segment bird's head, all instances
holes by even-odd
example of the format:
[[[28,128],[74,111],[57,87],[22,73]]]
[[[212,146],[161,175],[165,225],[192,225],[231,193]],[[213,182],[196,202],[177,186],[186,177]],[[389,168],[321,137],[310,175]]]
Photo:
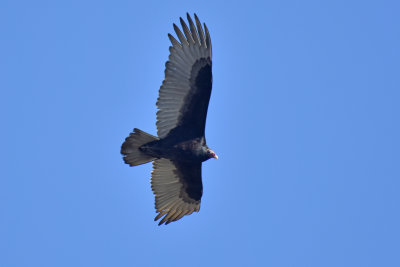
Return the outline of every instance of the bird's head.
[[[208,159],[213,158],[218,159],[218,157],[214,151],[208,148],[207,151],[207,153]]]

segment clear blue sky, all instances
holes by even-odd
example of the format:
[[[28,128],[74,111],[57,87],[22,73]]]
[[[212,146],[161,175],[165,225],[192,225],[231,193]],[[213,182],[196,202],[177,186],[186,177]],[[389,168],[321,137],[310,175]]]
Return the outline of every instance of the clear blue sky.
[[[0,266],[10,267],[151,266],[213,266],[334,267],[400,266],[400,21],[398,1],[196,1],[117,1],[1,1],[0,6],[0,114],[1,118],[0,147]],[[203,166],[204,195],[200,212],[161,228],[154,221],[154,199],[150,186],[151,164],[131,168],[124,164],[119,153],[121,143],[135,126],[155,135],[155,104],[168,55],[169,40],[166,35],[186,12],[196,12],[210,29],[213,45],[213,65],[214,81],[206,128],[207,141],[221,159],[207,161]]]

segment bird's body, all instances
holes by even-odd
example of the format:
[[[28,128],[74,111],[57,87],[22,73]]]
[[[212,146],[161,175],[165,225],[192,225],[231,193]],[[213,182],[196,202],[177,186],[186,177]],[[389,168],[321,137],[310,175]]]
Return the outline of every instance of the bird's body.
[[[158,137],[154,136],[135,128],[122,145],[121,152],[124,156],[125,163],[134,166],[153,161],[153,169],[151,182],[156,201],[157,220],[163,217],[159,224],[168,223],[175,221],[200,209],[200,202],[203,192],[201,172],[202,162],[212,158],[218,158],[216,154],[207,146],[205,136],[205,126],[208,107],[212,86],[212,62],[211,41],[209,33],[205,23],[203,28],[195,14],[195,25],[188,14],[189,28],[181,17],[180,21],[184,32],[183,34],[174,23],[174,28],[180,42],[175,39],[172,35],[168,35],[172,44],[169,59],[166,64],[165,78],[159,91],[159,97],[156,104],[158,108],[156,125]]]
[[[141,146],[139,149],[146,154],[150,155],[156,158],[164,158],[169,159],[175,161],[195,161],[202,162],[210,158],[207,153],[205,141],[203,138],[196,138],[192,140],[184,141],[176,143],[174,140],[169,140],[172,138],[165,138],[160,140],[156,140]]]

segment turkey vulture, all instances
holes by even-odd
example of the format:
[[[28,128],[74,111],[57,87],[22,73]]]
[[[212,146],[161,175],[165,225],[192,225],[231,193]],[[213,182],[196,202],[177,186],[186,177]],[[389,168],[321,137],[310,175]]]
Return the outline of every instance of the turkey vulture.
[[[151,186],[155,196],[155,206],[157,214],[155,221],[161,219],[158,225],[168,224],[194,212],[198,212],[203,191],[201,174],[202,162],[212,158],[218,159],[217,155],[207,146],[205,136],[205,126],[208,106],[212,88],[212,54],[211,41],[208,29],[204,23],[204,29],[195,13],[195,25],[188,13],[187,16],[189,27],[180,17],[183,33],[174,23],[173,26],[179,41],[170,34],[168,36],[172,44],[169,48],[170,53],[169,59],[166,63],[165,78],[159,90],[159,96],[156,104],[158,109],[157,116],[157,137],[135,128],[125,140],[121,148],[121,153],[126,164],[134,166],[153,161],[153,168],[151,180]]]

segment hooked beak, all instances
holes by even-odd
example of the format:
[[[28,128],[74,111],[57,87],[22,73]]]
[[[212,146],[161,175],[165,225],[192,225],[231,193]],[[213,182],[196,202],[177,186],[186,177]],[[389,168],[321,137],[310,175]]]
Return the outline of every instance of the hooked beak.
[[[217,159],[218,159],[218,155],[216,155],[216,153],[212,150],[210,150],[210,152],[212,156],[212,158]]]

